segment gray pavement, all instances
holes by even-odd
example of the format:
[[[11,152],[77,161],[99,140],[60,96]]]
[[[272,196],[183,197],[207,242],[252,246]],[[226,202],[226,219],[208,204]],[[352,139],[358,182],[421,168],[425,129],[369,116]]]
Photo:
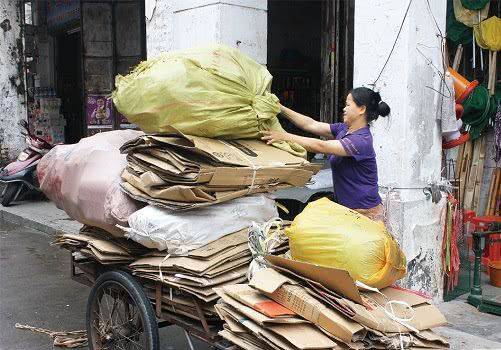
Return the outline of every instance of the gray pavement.
[[[69,266],[69,252],[50,246],[51,236],[57,232],[76,232],[81,226],[49,202],[26,201],[7,208],[0,207],[0,350],[10,350],[53,349],[51,339],[47,336],[14,329],[14,324],[19,323],[56,330],[72,330],[85,328],[85,307],[89,289],[71,280]],[[438,304],[448,321],[448,325],[434,329],[450,341],[452,349],[501,349],[501,317],[480,313],[473,307],[465,302],[465,295],[451,302]],[[168,327],[160,330],[162,349],[188,350],[184,336],[180,329],[175,327]],[[208,346],[195,340],[194,344],[196,349],[208,349]]]
[[[501,349],[501,317],[491,314],[479,312],[476,308],[466,302],[466,294],[452,301],[441,303],[437,305],[441,312],[445,315],[448,322],[447,326],[433,329],[438,333],[448,339],[451,345],[451,349]]]
[[[23,200],[25,201],[16,202],[7,208],[0,205],[0,219],[2,219],[25,227],[32,228],[50,235],[54,235],[58,232],[76,233],[80,229],[81,224],[69,218],[67,214],[63,211],[58,209],[52,202],[45,200]]]
[[[69,252],[49,245],[51,237],[44,233],[30,228],[24,228],[16,224],[0,220],[0,350],[39,350],[54,349],[51,338],[43,334],[39,334],[24,330],[18,330],[13,326],[17,323],[59,331],[80,330],[85,329],[85,313],[87,299],[90,289],[70,279]],[[184,335],[178,327],[168,327],[160,330],[162,349],[179,350],[189,350]],[[206,345],[194,339],[195,349],[210,349]]]

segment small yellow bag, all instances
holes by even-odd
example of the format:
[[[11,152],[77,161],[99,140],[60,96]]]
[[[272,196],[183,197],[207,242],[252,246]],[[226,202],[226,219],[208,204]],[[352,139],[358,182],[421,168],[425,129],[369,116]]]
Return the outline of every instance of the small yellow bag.
[[[354,279],[376,288],[385,288],[406,275],[406,259],[398,244],[388,232],[382,223],[376,222],[352,210],[333,202],[326,198],[323,198],[307,205],[303,212],[296,217],[292,224],[286,231],[289,238],[289,242],[292,258],[296,260],[331,267],[347,270]]]

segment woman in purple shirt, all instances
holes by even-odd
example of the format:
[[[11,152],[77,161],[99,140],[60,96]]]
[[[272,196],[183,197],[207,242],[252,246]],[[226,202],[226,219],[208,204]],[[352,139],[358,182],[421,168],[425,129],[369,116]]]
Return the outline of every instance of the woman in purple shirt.
[[[326,138],[326,140],[304,137],[284,132],[264,131],[262,139],[269,144],[279,141],[291,141],[300,144],[310,152],[328,154],[332,171],[336,196],[339,204],[355,210],[375,220],[383,220],[383,208],[378,190],[378,181],[376,157],[373,145],[372,135],[369,128],[369,123],[375,120],[380,116],[384,117],[390,114],[390,107],[382,101],[379,93],[364,87],[353,89],[347,97],[343,115],[343,123],[330,124],[317,121],[281,105],[281,113],[299,128],[316,135]]]

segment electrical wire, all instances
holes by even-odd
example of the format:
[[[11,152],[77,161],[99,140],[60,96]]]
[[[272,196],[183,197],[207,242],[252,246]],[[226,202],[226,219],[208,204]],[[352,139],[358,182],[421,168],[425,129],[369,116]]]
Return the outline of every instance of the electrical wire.
[[[408,5],[402,21],[401,23],[397,34],[391,50],[379,74],[376,79],[372,85],[375,87],[382,74],[384,71],[395,48],[402,30],[413,0],[409,0],[409,4]]]

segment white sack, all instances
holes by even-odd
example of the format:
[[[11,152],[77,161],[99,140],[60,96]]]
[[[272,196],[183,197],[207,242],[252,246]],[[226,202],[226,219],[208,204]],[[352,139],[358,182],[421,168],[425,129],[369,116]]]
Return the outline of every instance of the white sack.
[[[167,249],[169,254],[182,255],[211,242],[223,236],[251,226],[253,222],[262,223],[278,216],[275,201],[262,194],[249,196],[197,210],[182,212],[174,212],[150,205],[136,212],[129,217],[129,228],[122,228],[126,231],[125,236],[149,248],[155,248],[162,251]]]

